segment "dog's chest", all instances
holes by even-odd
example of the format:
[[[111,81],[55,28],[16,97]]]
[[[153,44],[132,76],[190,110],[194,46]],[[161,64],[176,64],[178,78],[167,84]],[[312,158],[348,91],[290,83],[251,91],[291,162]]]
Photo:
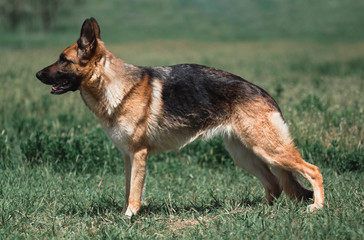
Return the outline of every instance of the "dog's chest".
[[[113,142],[118,149],[123,152],[128,152],[129,141],[131,137],[134,130],[132,126],[128,124],[123,122],[119,122],[110,127],[111,126],[104,126],[104,130],[109,139]]]

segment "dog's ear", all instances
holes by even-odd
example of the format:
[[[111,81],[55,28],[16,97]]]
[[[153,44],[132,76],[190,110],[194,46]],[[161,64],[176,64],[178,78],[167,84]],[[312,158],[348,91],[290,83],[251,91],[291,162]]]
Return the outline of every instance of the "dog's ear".
[[[95,34],[96,38],[101,40],[100,32],[100,28],[98,22],[92,17],[91,16],[90,20],[92,24]]]
[[[93,51],[97,45],[97,39],[100,39],[100,30],[99,26],[97,22],[94,18],[90,18],[85,20],[82,26],[81,31],[80,37],[77,42],[78,43],[78,47],[81,51],[84,57],[88,57]]]

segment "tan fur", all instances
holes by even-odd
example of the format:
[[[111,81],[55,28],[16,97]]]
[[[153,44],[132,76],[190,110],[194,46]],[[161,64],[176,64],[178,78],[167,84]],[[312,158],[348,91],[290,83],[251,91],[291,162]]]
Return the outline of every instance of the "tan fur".
[[[313,187],[314,195],[314,204],[310,205],[310,209],[314,210],[323,206],[324,200],[323,182],[321,173],[317,167],[308,163],[303,160],[298,152],[295,148],[285,128],[283,121],[278,121],[274,115],[279,113],[271,112],[263,103],[256,101],[249,106],[245,106],[238,110],[235,118],[233,127],[242,143],[251,150],[261,160],[277,169],[276,172],[280,179],[280,184],[290,197],[301,198],[309,195],[310,191],[303,187],[294,174],[288,172],[298,173],[308,180]],[[250,114],[260,112],[261,116],[254,116]],[[260,108],[262,111],[256,111],[255,108]],[[271,177],[272,183],[277,181]],[[272,113],[274,117],[272,121]]]
[[[225,137],[224,140],[227,149],[231,155],[236,165],[244,169],[251,174],[257,177],[261,182],[265,189],[266,193],[266,199],[269,204],[272,204],[274,199],[279,197],[282,191],[278,181],[276,177],[272,173],[269,168],[267,164],[257,157],[254,152],[244,146],[243,145],[240,140],[235,137]]]

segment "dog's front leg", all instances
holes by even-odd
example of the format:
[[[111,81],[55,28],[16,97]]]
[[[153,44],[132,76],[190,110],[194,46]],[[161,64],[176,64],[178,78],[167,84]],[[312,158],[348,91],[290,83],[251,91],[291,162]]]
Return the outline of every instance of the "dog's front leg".
[[[130,180],[130,193],[126,195],[128,199],[127,202],[127,208],[125,214],[126,216],[130,217],[137,214],[140,209],[142,204],[141,201],[144,184],[146,173],[147,156],[148,154],[147,149],[143,149],[138,151],[133,154],[131,163]]]
[[[130,189],[131,171],[131,159],[129,154],[125,154],[124,152],[123,157],[124,161],[125,175],[125,183],[126,191],[125,189],[126,199],[125,204],[122,211],[123,215],[126,212],[128,205],[130,193]]]

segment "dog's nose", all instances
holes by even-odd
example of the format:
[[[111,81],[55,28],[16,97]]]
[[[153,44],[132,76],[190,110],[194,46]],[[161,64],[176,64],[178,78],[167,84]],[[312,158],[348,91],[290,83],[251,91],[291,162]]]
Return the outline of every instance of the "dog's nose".
[[[38,71],[36,74],[36,77],[40,80],[42,76],[42,71]]]

